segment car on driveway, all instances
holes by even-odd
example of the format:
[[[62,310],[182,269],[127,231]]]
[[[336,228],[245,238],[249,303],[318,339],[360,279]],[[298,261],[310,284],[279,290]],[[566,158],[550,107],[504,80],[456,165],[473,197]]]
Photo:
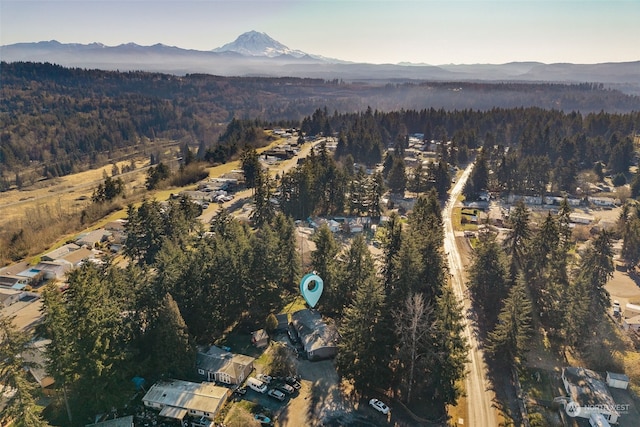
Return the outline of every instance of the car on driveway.
[[[284,392],[281,391],[276,389],[270,389],[267,393],[269,396],[280,401],[282,401],[285,399],[285,395]]]
[[[278,386],[278,390],[280,390],[288,394],[293,394],[296,390],[295,388],[290,385],[286,384],[281,384],[283,385]]]
[[[301,389],[301,385],[299,381],[292,377],[286,377],[285,380],[286,384],[287,384],[297,390]]]
[[[271,376],[263,374],[258,374],[257,377],[259,380],[269,385],[273,378]]]
[[[389,413],[390,409],[388,406],[381,401],[377,399],[374,398],[369,401],[369,405],[371,406],[378,411],[385,415]]]

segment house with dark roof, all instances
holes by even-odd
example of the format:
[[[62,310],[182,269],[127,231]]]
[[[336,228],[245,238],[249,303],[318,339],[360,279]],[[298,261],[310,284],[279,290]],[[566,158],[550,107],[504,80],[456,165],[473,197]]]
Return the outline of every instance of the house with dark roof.
[[[216,381],[227,384],[241,384],[251,372],[253,370],[255,358],[240,354],[234,354],[224,350],[216,346],[212,346],[205,352],[198,352],[196,359],[196,366],[199,375],[208,381]]]
[[[574,402],[579,406],[575,412],[575,416],[589,419],[592,413],[597,414],[601,414],[609,423],[616,424],[620,415],[615,402],[601,376],[597,373],[591,370],[579,367],[565,367],[562,371],[562,380],[570,402]]]
[[[319,312],[315,310],[305,309],[293,313],[291,316],[291,323],[303,346],[306,357],[312,361],[332,358],[336,356],[339,338],[339,334],[335,324],[325,322]]]

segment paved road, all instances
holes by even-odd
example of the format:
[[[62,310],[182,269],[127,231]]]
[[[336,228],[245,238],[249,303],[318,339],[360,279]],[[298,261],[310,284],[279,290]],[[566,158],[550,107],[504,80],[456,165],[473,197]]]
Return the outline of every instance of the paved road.
[[[458,300],[463,305],[465,326],[464,333],[470,346],[469,359],[467,366],[467,376],[465,380],[468,410],[468,419],[463,421],[465,426],[492,427],[498,425],[496,414],[492,404],[494,395],[486,378],[486,368],[483,358],[483,351],[479,348],[477,339],[473,331],[472,321],[467,316],[470,306],[470,301],[466,297],[467,291],[464,279],[464,268],[457,244],[452,222],[452,210],[470,174],[473,165],[469,165],[452,190],[450,196],[443,213],[443,220],[445,228],[445,236],[444,245],[447,256],[455,294]]]

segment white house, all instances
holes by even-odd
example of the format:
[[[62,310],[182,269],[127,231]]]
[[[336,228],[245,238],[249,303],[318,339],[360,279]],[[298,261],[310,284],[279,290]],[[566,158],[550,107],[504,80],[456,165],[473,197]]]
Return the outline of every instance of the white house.
[[[142,399],[145,406],[160,411],[159,416],[176,419],[182,421],[187,414],[196,417],[204,417],[212,420],[223,406],[230,395],[230,389],[216,386],[212,382],[196,383],[179,380],[160,381],[152,386]]]

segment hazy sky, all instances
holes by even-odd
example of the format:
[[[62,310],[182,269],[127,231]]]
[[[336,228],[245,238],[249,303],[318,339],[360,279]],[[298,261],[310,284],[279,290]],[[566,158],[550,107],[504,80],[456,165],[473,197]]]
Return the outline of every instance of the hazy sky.
[[[130,42],[144,45],[159,43],[191,49],[210,50],[233,40],[242,33],[251,30],[265,32],[288,47],[319,55],[353,61],[374,63],[421,62],[432,64],[465,63],[499,63],[523,61],[590,63],[640,60],[640,0],[445,0],[202,0],[196,1],[118,0],[0,0],[0,45],[47,40],[57,40],[64,43],[81,43],[100,42],[110,46]]]

